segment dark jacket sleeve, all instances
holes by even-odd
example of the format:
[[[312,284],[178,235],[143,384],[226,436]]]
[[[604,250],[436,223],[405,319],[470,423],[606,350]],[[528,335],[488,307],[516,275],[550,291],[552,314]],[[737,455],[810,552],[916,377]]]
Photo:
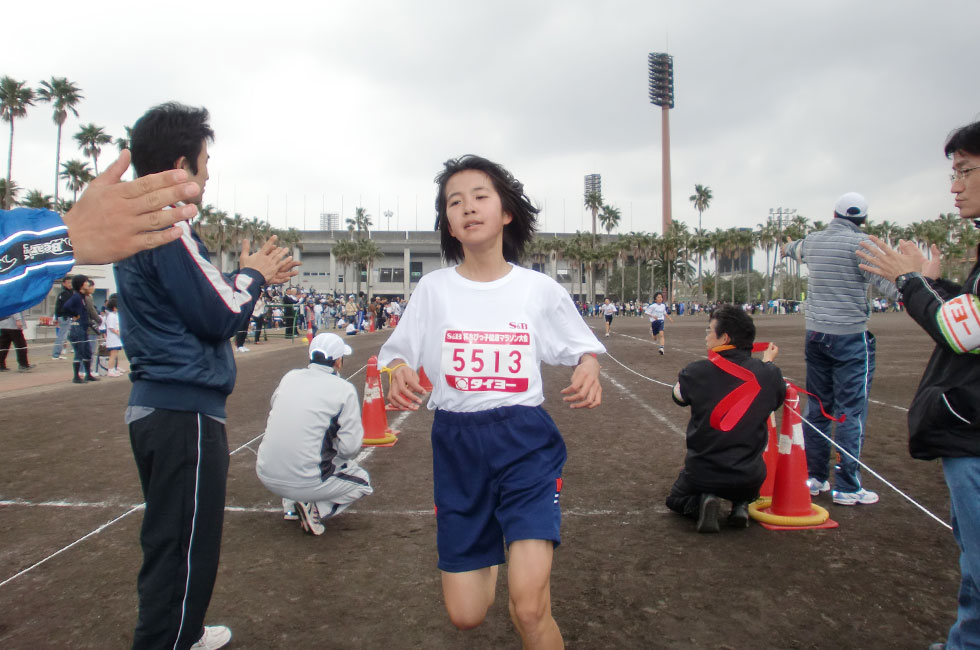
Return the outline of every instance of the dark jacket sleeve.
[[[182,224],[183,235],[181,239],[152,251],[157,279],[168,294],[174,297],[173,304],[178,316],[191,333],[203,340],[227,340],[237,332],[251,313],[265,278],[257,270],[246,268],[235,274],[225,274],[219,271],[200,248],[196,239],[192,236],[189,225]]]

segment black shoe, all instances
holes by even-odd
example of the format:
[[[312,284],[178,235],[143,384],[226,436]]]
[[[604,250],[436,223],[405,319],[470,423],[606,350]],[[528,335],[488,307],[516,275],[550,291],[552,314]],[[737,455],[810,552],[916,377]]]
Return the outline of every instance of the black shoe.
[[[80,378],[77,375],[73,377],[72,382],[76,384],[81,384],[85,382]]]
[[[100,380],[96,377],[92,375],[87,375],[85,379],[85,382],[96,382]]]
[[[749,519],[748,506],[747,502],[739,502],[737,503],[733,503],[732,510],[728,518],[728,526],[735,528],[747,528],[749,525]]]
[[[8,372],[10,369],[4,366],[5,367],[0,367],[0,372]]]
[[[720,508],[720,498],[714,495],[705,493],[701,495],[699,505],[699,514],[696,527],[697,532],[702,533],[716,533],[720,531],[719,526],[718,519]]]
[[[26,366],[21,366],[18,368],[18,372],[29,372],[35,367],[32,365],[28,365]]]

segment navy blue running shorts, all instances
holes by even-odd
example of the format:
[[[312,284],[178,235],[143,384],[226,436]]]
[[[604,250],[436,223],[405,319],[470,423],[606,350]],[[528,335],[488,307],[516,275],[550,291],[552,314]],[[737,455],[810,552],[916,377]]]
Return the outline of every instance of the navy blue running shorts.
[[[566,458],[566,446],[552,419],[541,407],[511,406],[470,413],[436,410],[432,432],[434,487],[437,523],[438,568],[447,572],[464,572],[501,564],[505,562],[505,545],[523,539],[541,539],[560,544],[560,508],[561,474]]]
[[[653,335],[657,335],[664,330],[665,322],[664,320],[652,320],[651,323],[651,330]]]

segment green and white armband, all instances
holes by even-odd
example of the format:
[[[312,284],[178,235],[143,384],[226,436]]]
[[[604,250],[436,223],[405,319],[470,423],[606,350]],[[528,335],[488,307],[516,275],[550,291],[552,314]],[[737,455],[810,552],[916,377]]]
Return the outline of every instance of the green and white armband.
[[[967,353],[980,354],[980,298],[972,294],[962,294],[942,304],[936,315],[937,323],[945,339],[951,348],[957,353]]]

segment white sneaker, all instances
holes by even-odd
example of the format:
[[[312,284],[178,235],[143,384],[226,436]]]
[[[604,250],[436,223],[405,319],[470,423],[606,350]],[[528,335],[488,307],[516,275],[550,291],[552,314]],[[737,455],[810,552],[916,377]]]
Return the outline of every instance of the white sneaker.
[[[808,488],[811,496],[817,496],[818,494],[826,492],[830,490],[830,486],[828,481],[821,482],[814,478],[809,478],[806,482]]]
[[[659,349],[659,353],[660,355],[664,355],[665,353],[664,347],[660,347]]]
[[[283,519],[289,521],[295,521],[299,519],[299,516],[295,507],[295,502],[286,498],[282,498]]]
[[[231,640],[232,636],[230,629],[225,626],[205,626],[203,636],[195,644],[191,646],[191,650],[215,650],[224,646]]]
[[[325,530],[325,526],[321,523],[318,511],[315,503],[310,502],[306,503],[299,502],[295,502],[296,511],[298,512],[301,525],[304,530],[316,536],[322,535]]]
[[[834,490],[832,494],[834,504],[850,506],[859,504],[864,505],[870,505],[878,502],[879,498],[878,494],[874,492],[862,489],[857,492],[846,493]]]
[[[243,347],[238,347],[237,350],[239,352],[248,352],[249,350],[247,348]]]

